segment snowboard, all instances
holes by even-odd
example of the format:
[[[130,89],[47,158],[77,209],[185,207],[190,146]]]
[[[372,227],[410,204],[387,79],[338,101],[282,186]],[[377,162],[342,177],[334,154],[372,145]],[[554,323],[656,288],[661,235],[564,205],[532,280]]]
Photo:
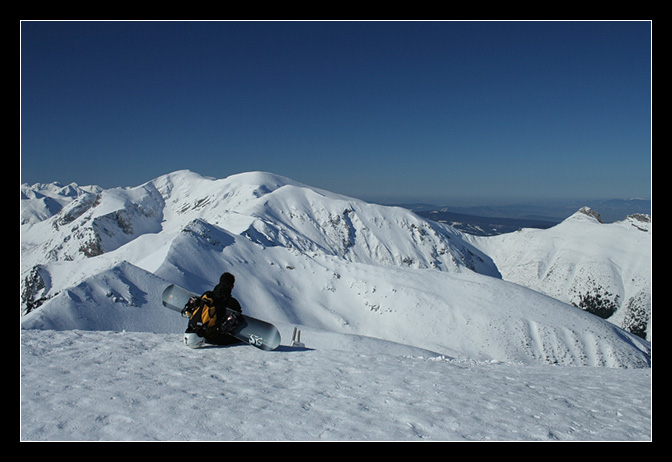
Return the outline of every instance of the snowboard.
[[[278,329],[272,324],[243,314],[239,323],[228,333],[232,336],[242,341],[250,344],[260,349],[269,351],[275,349],[279,346],[281,339]],[[174,284],[170,284],[163,292],[162,297],[162,302],[164,306],[174,311],[181,312],[191,297],[198,297],[198,295],[180,287]]]

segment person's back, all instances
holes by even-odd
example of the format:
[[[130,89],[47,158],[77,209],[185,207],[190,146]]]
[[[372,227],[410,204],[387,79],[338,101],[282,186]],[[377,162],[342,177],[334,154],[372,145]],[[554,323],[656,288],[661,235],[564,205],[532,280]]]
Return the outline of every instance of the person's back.
[[[241,342],[229,334],[230,330],[239,322],[239,316],[243,312],[240,304],[232,295],[232,291],[235,284],[235,277],[230,273],[223,273],[220,278],[219,282],[214,289],[203,294],[200,299],[200,310],[193,313],[185,333],[185,344],[195,349],[206,343],[216,345],[226,345]],[[207,316],[207,322],[203,321],[202,316]]]

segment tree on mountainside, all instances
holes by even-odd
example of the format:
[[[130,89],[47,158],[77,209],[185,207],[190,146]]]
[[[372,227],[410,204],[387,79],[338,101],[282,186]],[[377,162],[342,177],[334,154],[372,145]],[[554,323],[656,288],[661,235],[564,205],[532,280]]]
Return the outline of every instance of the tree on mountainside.
[[[593,293],[578,294],[579,299],[578,303],[572,303],[577,307],[589,312],[604,319],[607,319],[615,313],[619,306],[619,296],[615,294],[615,296],[600,286],[598,286]]]

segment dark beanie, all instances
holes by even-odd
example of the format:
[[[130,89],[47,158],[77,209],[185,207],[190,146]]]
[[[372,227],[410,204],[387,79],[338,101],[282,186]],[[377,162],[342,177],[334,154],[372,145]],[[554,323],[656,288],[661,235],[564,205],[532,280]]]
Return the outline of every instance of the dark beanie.
[[[222,286],[227,288],[230,289],[233,287],[235,281],[235,277],[230,273],[226,273],[222,274],[219,281]]]

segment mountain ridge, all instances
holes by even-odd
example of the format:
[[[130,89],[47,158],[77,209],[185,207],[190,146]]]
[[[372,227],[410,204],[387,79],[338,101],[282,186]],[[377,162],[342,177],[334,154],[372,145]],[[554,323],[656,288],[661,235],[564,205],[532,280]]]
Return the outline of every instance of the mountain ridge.
[[[147,328],[153,316],[161,316],[164,323],[170,315],[156,305],[159,286],[174,282],[196,291],[206,291],[225,269],[237,274],[237,295],[248,313],[277,323],[355,335],[366,335],[443,353],[479,359],[623,367],[647,367],[649,346],[587,313],[530,290],[504,281],[492,259],[452,227],[427,221],[405,209],[379,206],[307,186],[277,175],[255,172],[214,180],[185,170],[166,175],[134,188],[116,188],[76,199],[47,220],[22,225],[22,305],[24,329],[55,325],[51,318],[69,319],[83,329],[120,328],[111,321],[121,311],[142,317],[134,328]],[[177,332],[184,321],[178,317],[170,327]],[[142,294],[130,298],[122,293]],[[81,320],[99,319],[91,324]]]

